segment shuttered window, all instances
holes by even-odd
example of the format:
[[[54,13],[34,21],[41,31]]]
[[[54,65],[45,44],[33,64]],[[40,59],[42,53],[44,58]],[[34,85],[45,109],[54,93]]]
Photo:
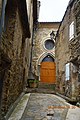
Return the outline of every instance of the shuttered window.
[[[74,38],[74,21],[70,24],[69,29],[69,40],[70,40]]]
[[[70,80],[70,63],[67,63],[65,66],[65,78],[66,82],[68,80]]]

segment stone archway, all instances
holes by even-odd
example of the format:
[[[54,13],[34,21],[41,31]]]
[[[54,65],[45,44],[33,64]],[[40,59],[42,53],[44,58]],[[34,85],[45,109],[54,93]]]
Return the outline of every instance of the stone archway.
[[[37,63],[38,67],[37,69],[38,71],[38,75],[41,82],[50,83],[55,83],[56,79],[56,75],[55,62],[54,55],[50,53],[46,53],[41,56],[40,57],[38,61],[38,65]]]
[[[54,58],[55,55],[52,53],[43,53],[39,58],[37,62],[37,65],[40,65],[42,61],[45,57],[49,55],[50,56],[55,60],[55,56]]]

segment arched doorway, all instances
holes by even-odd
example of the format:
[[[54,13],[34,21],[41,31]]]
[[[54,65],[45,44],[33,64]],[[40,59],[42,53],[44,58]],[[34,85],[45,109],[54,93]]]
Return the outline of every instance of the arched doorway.
[[[56,70],[54,58],[49,55],[48,55],[42,60],[40,70],[40,81],[44,83],[52,83],[53,84],[54,83],[55,85],[56,79]]]

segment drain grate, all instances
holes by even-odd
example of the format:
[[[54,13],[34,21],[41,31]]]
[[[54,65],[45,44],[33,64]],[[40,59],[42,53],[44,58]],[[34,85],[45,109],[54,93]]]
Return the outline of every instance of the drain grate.
[[[54,116],[54,113],[48,113],[47,116]]]

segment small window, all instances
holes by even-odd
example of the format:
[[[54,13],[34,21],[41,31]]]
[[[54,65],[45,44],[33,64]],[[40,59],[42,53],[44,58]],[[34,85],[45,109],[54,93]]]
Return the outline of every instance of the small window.
[[[68,80],[70,80],[70,63],[67,63],[65,66],[65,78],[66,82]]]
[[[74,38],[74,21],[70,24],[69,29],[69,40],[70,40]]]
[[[42,61],[43,62],[49,62],[47,61],[51,62],[54,62],[54,59],[49,55],[45,57]]]
[[[49,50],[52,50],[54,47],[54,41],[50,39],[49,39],[45,41],[45,48]]]

